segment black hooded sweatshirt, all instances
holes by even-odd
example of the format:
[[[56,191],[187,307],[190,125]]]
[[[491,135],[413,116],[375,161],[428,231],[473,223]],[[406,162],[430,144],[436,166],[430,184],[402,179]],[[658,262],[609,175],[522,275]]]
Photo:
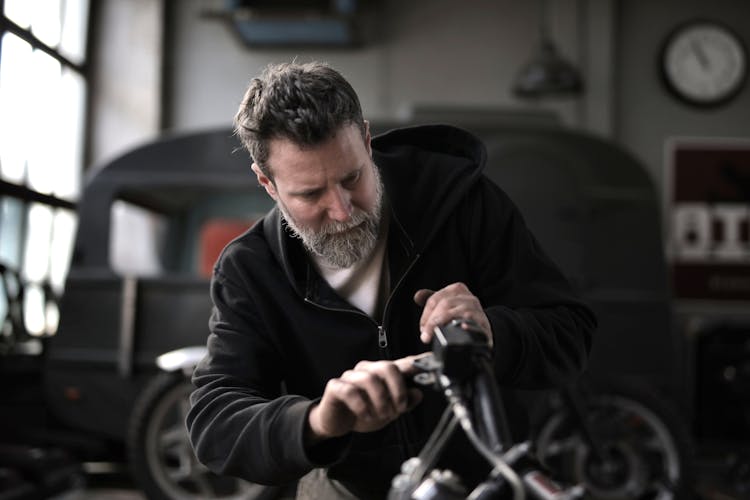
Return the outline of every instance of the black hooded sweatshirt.
[[[420,308],[411,299],[418,288],[437,289],[462,281],[479,299],[491,323],[494,343],[494,371],[501,386],[528,388],[550,387],[577,376],[585,366],[595,322],[592,312],[573,294],[570,286],[527,229],[517,209],[502,190],[481,173],[487,157],[483,144],[468,132],[448,126],[436,125],[395,130],[372,139],[373,157],[383,179],[390,216],[387,252],[391,289],[381,320],[377,321],[339,297],[316,271],[300,242],[286,231],[277,208],[225,248],[215,267],[210,289],[214,307],[209,324],[208,353],[192,375],[195,386],[187,423],[198,459],[217,473],[237,476],[262,484],[280,484],[296,480],[314,467],[328,467],[330,477],[338,480],[360,497],[383,498],[404,459],[416,455],[435,425],[444,405],[441,395],[427,391],[418,407],[377,432],[355,433],[306,449],[303,440],[308,411],[324,392],[325,384],[362,360],[395,359],[429,349],[419,339]],[[445,455],[461,475],[483,470],[484,460],[460,443]]]

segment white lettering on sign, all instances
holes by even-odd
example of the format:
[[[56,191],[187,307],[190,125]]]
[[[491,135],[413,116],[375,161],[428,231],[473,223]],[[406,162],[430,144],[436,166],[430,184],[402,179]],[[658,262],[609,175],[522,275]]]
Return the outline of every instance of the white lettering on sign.
[[[750,205],[731,203],[708,204],[704,203],[679,203],[673,208],[672,223],[672,236],[675,259],[682,261],[702,261],[735,263],[750,261],[750,234]],[[715,231],[715,226],[721,230]]]

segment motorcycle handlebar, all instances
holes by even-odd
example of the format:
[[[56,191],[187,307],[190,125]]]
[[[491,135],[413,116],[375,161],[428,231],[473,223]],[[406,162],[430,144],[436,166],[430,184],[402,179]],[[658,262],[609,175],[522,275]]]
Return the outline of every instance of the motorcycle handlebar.
[[[389,499],[445,500],[466,497],[466,493],[461,493],[460,480],[449,471],[430,471],[455,427],[460,424],[477,451],[492,465],[493,471],[488,480],[477,486],[468,498],[482,500],[503,497],[506,493],[518,500],[525,499],[527,491],[534,498],[541,500],[570,500],[578,497],[583,491],[579,487],[569,490],[562,489],[541,473],[535,460],[529,455],[530,443],[513,444],[501,395],[496,382],[492,365],[492,352],[485,335],[473,322],[457,319],[435,329],[431,356],[414,363],[429,376],[422,379],[421,385],[433,384],[442,390],[450,405],[419,456],[403,462],[402,473],[394,478]]]

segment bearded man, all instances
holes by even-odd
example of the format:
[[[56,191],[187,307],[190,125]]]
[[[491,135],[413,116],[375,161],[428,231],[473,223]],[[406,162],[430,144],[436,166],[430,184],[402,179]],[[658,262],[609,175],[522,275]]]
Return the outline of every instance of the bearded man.
[[[428,350],[434,328],[456,317],[473,321],[485,333],[493,349],[493,368],[499,385],[513,387],[548,387],[577,376],[586,365],[595,319],[525,227],[522,217],[503,191],[482,174],[486,156],[482,142],[464,130],[442,125],[403,128],[372,139],[355,91],[339,73],[323,63],[272,65],[250,84],[235,119],[236,132],[253,159],[252,170],[276,205],[261,221],[226,247],[215,266],[211,286],[213,304],[207,355],[194,372],[188,427],[198,459],[217,473],[237,476],[262,484],[283,484],[301,479],[297,498],[383,498],[403,461],[419,451],[445,407],[441,396],[406,387],[405,376],[411,374],[413,357]],[[446,455],[447,466],[468,478],[487,471],[482,459],[458,438]]]

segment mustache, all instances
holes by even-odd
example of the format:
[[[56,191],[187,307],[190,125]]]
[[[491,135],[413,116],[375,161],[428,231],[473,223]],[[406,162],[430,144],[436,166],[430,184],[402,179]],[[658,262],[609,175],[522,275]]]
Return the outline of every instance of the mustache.
[[[352,213],[350,220],[345,222],[332,221],[322,226],[318,232],[322,236],[334,236],[338,234],[346,232],[359,226],[368,220],[368,213],[357,209],[356,211]]]

